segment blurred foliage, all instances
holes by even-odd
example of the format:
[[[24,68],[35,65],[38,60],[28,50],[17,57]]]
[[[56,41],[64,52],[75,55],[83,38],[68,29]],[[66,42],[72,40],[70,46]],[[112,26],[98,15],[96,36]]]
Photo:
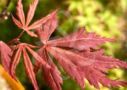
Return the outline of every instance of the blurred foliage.
[[[68,11],[71,12],[72,17],[77,20],[79,28],[80,27],[86,26],[85,27],[87,32],[91,32],[92,31],[96,32],[96,34],[103,36],[105,36],[109,38],[113,38],[116,39],[117,37],[117,40],[121,40],[121,36],[123,36],[123,35],[120,29],[119,30],[119,25],[118,20],[120,20],[122,19],[119,14],[119,13],[123,13],[119,11],[121,10],[120,5],[119,0],[115,0],[115,2],[108,0],[104,1],[106,0],[101,1],[103,0],[89,0],[91,1],[85,0],[76,0],[74,1],[67,1],[67,2],[69,5]],[[107,48],[106,54],[112,54],[113,56],[113,51],[119,48],[120,46],[120,44],[118,43],[109,43],[105,45],[104,48]],[[116,6],[118,7],[115,7]],[[115,45],[112,45],[113,44]]]
[[[127,40],[126,42],[127,36],[127,29],[126,31],[127,25],[127,16],[126,18],[127,12],[127,0],[39,0],[39,4],[38,5],[33,19],[31,23],[45,16],[49,13],[50,13],[60,6],[60,10],[58,13],[58,25],[57,29],[53,34],[51,38],[57,38],[62,37],[70,33],[72,33],[78,30],[78,28],[85,26],[86,30],[86,32],[96,32],[96,34],[110,38],[116,39],[118,43],[108,43],[101,48],[107,49],[105,53],[103,54],[113,55],[113,57],[115,57],[125,61],[127,60]],[[0,40],[1,40],[7,43],[11,40],[17,37],[21,32],[21,31],[13,22],[10,15],[9,15],[8,20],[4,21],[5,20],[0,20]],[[62,73],[62,77],[64,81],[63,85],[61,85],[63,90],[96,90],[94,87],[89,84],[87,80],[84,81],[86,81],[86,85],[85,89],[81,89],[76,83],[76,82],[70,79],[69,77],[64,71],[57,63],[55,60],[54,60],[58,66]],[[24,68],[22,60],[20,60],[20,62],[16,70],[16,74],[18,79],[19,79],[26,89],[27,90],[34,90],[34,89],[29,79],[26,77]],[[123,80],[127,80],[127,70],[119,69],[112,69],[114,70],[109,70],[109,74],[107,74],[107,77],[115,79]],[[37,80],[40,90],[51,90],[44,82],[42,74],[43,72],[39,71],[39,72],[36,76]],[[21,39],[22,42],[26,42],[33,45],[40,44],[39,39],[30,37],[30,36],[25,33],[24,33]],[[17,0],[12,0],[9,6],[8,11],[14,15],[16,18],[16,4]],[[27,10],[28,12],[29,4],[34,0],[22,0],[24,7],[24,11],[26,16],[27,14]],[[100,85],[101,89],[102,90],[127,90],[127,87],[123,87],[117,88],[112,87],[109,89]],[[0,14],[6,5],[7,0],[0,0]]]
[[[69,14],[70,13],[72,18],[76,20],[78,23],[78,27],[81,27],[85,26],[86,30],[86,32],[96,32],[96,34],[110,38],[116,39],[117,41],[117,43],[108,43],[101,48],[107,49],[105,53],[103,54],[112,55],[115,57],[119,58],[122,60],[127,60],[127,52],[126,54],[127,49],[127,45],[126,41],[127,33],[126,34],[127,28],[126,30],[127,26],[126,25],[127,23],[125,18],[127,14],[127,0],[69,0],[65,2],[65,3],[69,5],[68,10]],[[115,79],[119,78],[119,80],[123,80],[127,78],[125,77],[123,77],[127,75],[125,71],[124,73],[125,70],[121,69],[112,69],[114,70],[109,70],[109,74],[107,74],[107,77]],[[116,88],[112,87],[110,89],[106,88],[101,85],[101,90],[127,90],[127,88],[125,87]],[[95,90],[95,88],[88,84],[88,82],[87,81],[86,90]],[[65,24],[66,26],[66,22],[67,22],[66,20],[63,26],[63,28]],[[69,26],[68,29],[70,28]],[[124,49],[123,47],[124,44]]]

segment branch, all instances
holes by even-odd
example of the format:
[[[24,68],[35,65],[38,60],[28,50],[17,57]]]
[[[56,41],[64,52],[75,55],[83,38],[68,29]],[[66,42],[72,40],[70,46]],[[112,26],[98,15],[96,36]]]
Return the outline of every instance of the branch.
[[[8,0],[6,6],[3,10],[0,15],[0,19],[5,19],[5,20],[7,19],[3,17],[6,15],[10,15],[9,14],[7,11],[8,8],[11,1],[12,0]]]

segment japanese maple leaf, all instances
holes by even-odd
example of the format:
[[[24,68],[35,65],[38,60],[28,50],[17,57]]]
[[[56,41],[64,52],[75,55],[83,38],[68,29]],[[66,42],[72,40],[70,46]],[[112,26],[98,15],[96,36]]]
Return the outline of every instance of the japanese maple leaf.
[[[42,42],[45,43],[44,47],[43,45],[42,47],[39,51],[39,53],[38,53],[47,63],[49,65],[54,69],[54,71],[49,68],[48,68],[44,66],[42,67],[44,79],[46,84],[48,85],[49,84],[52,89],[55,90],[62,90],[60,85],[59,83],[63,84],[61,83],[63,83],[61,76],[60,78],[61,73],[60,72],[53,62],[48,54],[47,50],[46,50],[45,46],[51,34],[52,34],[55,29],[57,25],[57,19],[56,14],[57,16],[58,8],[56,12],[54,12],[54,15],[53,13],[52,18],[48,20],[43,24],[44,30],[43,32],[41,28],[38,30],[37,31],[38,34],[41,39]],[[41,68],[41,64],[37,61],[34,63],[36,64],[35,67],[35,73],[37,73],[37,71]],[[42,34],[43,36],[43,37],[41,36]],[[49,30],[50,28],[50,32]]]
[[[73,79],[83,88],[85,87],[85,83],[84,78],[86,78],[89,82],[92,85],[98,89],[100,89],[98,82],[102,84],[103,86],[108,87],[111,85],[118,87],[118,85],[126,86],[127,82],[123,81],[112,80],[107,78],[106,78],[104,73],[108,73],[107,69],[106,68],[112,69],[113,68],[117,68],[117,66],[124,68],[127,68],[127,64],[124,62],[114,58],[110,58],[112,57],[107,55],[101,55],[104,53],[104,49],[100,50],[96,47],[96,45],[101,46],[101,43],[105,43],[106,41],[110,42],[114,42],[116,40],[112,39],[103,37],[102,38],[98,35],[94,35],[96,34],[92,32],[90,33],[84,34],[85,30],[85,26],[76,32],[59,39],[49,41],[49,39],[51,35],[55,30],[57,26],[57,18],[56,16],[59,9],[59,8],[52,13],[47,15],[47,16],[36,21],[31,25],[29,27],[29,24],[31,21],[34,15],[35,10],[38,3],[38,0],[34,0],[34,2],[30,4],[27,16],[26,23],[25,21],[25,17],[23,9],[23,6],[21,2],[23,0],[18,0],[17,11],[17,15],[20,21],[19,21],[12,16],[12,18],[15,24],[21,29],[22,29],[32,36],[37,37],[37,35],[29,30],[36,29],[38,35],[40,39],[44,44],[45,45],[40,46],[36,46],[40,48],[40,49],[38,54],[34,52],[31,48],[35,48],[36,47],[25,43],[20,43],[14,47],[14,50],[18,49],[17,50],[14,54],[13,59],[10,67],[9,64],[5,65],[6,70],[10,70],[7,68],[11,67],[10,73],[12,77],[16,80],[15,73],[14,69],[15,70],[16,66],[19,62],[21,55],[22,51],[23,53],[23,59],[26,73],[30,79],[35,89],[35,90],[39,90],[35,77],[35,73],[37,73],[40,68],[42,68],[44,79],[47,85],[49,84],[52,89],[55,90],[61,90],[61,86],[59,85],[63,83],[63,82],[62,78],[60,76],[61,74],[57,67],[53,62],[48,53],[49,52],[52,56],[56,57],[55,58],[69,76]],[[29,51],[32,56],[36,59],[35,61],[35,65],[33,68],[33,66],[27,53],[26,49]],[[0,44],[0,48],[1,52],[4,52],[2,48],[4,46]],[[11,53],[5,53],[5,55],[0,55],[2,56],[9,55],[7,54],[11,55]],[[97,50],[93,52],[90,51],[93,49]],[[14,40],[10,43],[12,44],[15,40]],[[43,24],[43,29],[42,27]]]
[[[18,20],[14,18],[13,14],[12,17],[12,18],[15,24],[21,29],[22,29],[27,32],[30,36],[37,37],[39,37],[34,33],[29,30],[35,29],[41,25],[49,19],[51,18],[52,14],[55,14],[53,13],[49,14],[45,17],[38,20],[33,23],[32,25],[28,26],[32,19],[34,15],[35,11],[37,5],[39,0],[34,0],[34,2],[30,4],[29,9],[27,14],[27,18],[25,23],[25,17],[23,9],[23,6],[21,2],[23,0],[18,0],[17,5],[18,3],[17,8],[17,13],[16,13],[20,21],[18,21]]]
[[[41,64],[43,64],[44,67],[48,69],[49,68],[51,69],[49,70],[54,70],[52,69],[51,68],[46,62],[47,61],[45,61],[35,52],[30,48],[34,48],[34,46],[24,43],[20,43],[22,44],[18,44],[14,49],[14,50],[18,49],[17,50],[14,54],[13,59],[11,65],[10,75],[13,77],[11,78],[13,78],[17,81],[16,77],[15,76],[15,69],[19,62],[21,55],[22,51],[23,53],[23,60],[25,68],[26,75],[29,77],[35,89],[35,90],[39,90],[35,77],[35,74],[33,70],[33,66],[29,57],[26,50],[27,49],[30,53],[37,61],[38,62]]]
[[[10,70],[11,60],[9,56],[12,56],[13,52],[9,46],[7,45],[2,41],[0,41],[0,47],[1,61],[3,66],[6,72],[8,72],[10,75]]]
[[[124,62],[114,58],[110,58],[112,57],[107,55],[101,55],[103,54],[105,50],[98,50],[98,47],[97,49],[96,45],[101,46],[101,43],[105,43],[106,41],[111,42],[117,41],[116,40],[108,38],[102,37],[102,38],[98,35],[94,35],[96,34],[92,32],[90,33],[84,34],[85,30],[85,27],[82,28],[76,32],[68,35],[62,38],[54,40],[49,41],[48,42],[49,38],[54,31],[57,25],[57,17],[56,19],[57,11],[56,14],[53,15],[52,18],[43,23],[43,29],[42,26],[38,28],[36,30],[39,37],[44,44],[40,49],[38,54],[53,68],[58,72],[58,70],[48,54],[48,51],[52,56],[56,57],[55,58],[65,71],[71,78],[71,79],[75,79],[76,82],[83,88],[85,87],[85,83],[84,78],[86,78],[89,82],[92,85],[98,89],[100,89],[98,82],[102,84],[104,86],[109,88],[109,85],[114,85],[112,86],[118,87],[118,85],[126,86],[127,84],[127,82],[123,81],[112,80],[107,78],[106,78],[104,73],[108,73],[107,69],[106,68],[112,69],[113,68],[117,68],[117,66],[124,68],[127,68],[127,64]],[[59,84],[63,82],[62,81],[59,75],[61,74],[59,73],[55,73],[50,71],[50,68],[43,67],[38,63],[40,62],[36,61],[35,66],[35,72],[36,74],[41,67],[42,67],[43,71],[44,77],[45,82],[50,85],[53,90],[61,90],[61,88]],[[93,52],[90,51],[93,49],[97,50]]]

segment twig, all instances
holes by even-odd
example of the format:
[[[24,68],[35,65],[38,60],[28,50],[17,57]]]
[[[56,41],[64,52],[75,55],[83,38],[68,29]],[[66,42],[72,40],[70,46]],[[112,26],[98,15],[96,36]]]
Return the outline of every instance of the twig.
[[[8,0],[6,6],[3,10],[0,15],[0,20],[2,18],[7,14],[7,10],[11,1],[12,0]]]

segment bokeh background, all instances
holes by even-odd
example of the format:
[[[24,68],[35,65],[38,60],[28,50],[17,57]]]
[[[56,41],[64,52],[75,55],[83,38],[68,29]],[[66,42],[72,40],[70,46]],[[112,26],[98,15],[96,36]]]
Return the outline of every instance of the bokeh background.
[[[55,32],[53,33],[51,38],[63,37],[64,36],[70,33],[72,33],[84,26],[86,27],[86,32],[96,32],[96,34],[110,38],[116,39],[118,41],[115,43],[106,43],[102,48],[106,49],[106,52],[103,54],[112,55],[112,57],[118,58],[122,61],[123,61],[127,62],[127,0],[39,0],[39,4],[38,5],[33,19],[31,23],[47,15],[47,14],[52,12],[60,6],[60,9],[57,16],[58,16],[58,26]],[[18,28],[13,22],[11,16],[10,17],[9,15],[7,20],[0,19],[0,40],[1,40],[7,43],[11,40],[15,38],[20,34],[22,30],[18,29]],[[85,89],[80,88],[79,85],[77,85],[75,81],[70,79],[69,77],[57,63],[58,62],[55,62],[59,68],[62,73],[62,77],[64,80],[63,85],[61,85],[63,90],[97,90],[86,81],[86,85]],[[34,89],[30,81],[26,75],[25,72],[22,57],[20,61],[20,62],[16,69],[16,75],[19,80],[27,90],[34,90]],[[127,81],[127,69],[123,69],[117,68],[119,69],[115,69],[109,70],[109,75],[108,73],[106,77],[114,79],[125,80]],[[25,33],[24,33],[21,38],[20,38],[22,42],[25,42],[33,45],[37,45],[40,44],[39,40],[40,39],[31,37]],[[40,72],[36,75],[36,77],[40,90],[51,90],[44,82],[42,71],[38,71]],[[16,12],[16,5],[17,0],[11,0],[11,2],[7,11],[14,15],[17,19]],[[32,0],[22,0],[24,7],[24,11],[26,15],[29,7],[30,2],[34,1]],[[103,87],[100,83],[101,90],[127,90],[127,87],[124,87],[120,86],[120,88],[111,87],[110,89]],[[8,0],[0,0],[0,14],[5,7]],[[34,64],[34,61],[32,57],[31,58],[31,59]]]

